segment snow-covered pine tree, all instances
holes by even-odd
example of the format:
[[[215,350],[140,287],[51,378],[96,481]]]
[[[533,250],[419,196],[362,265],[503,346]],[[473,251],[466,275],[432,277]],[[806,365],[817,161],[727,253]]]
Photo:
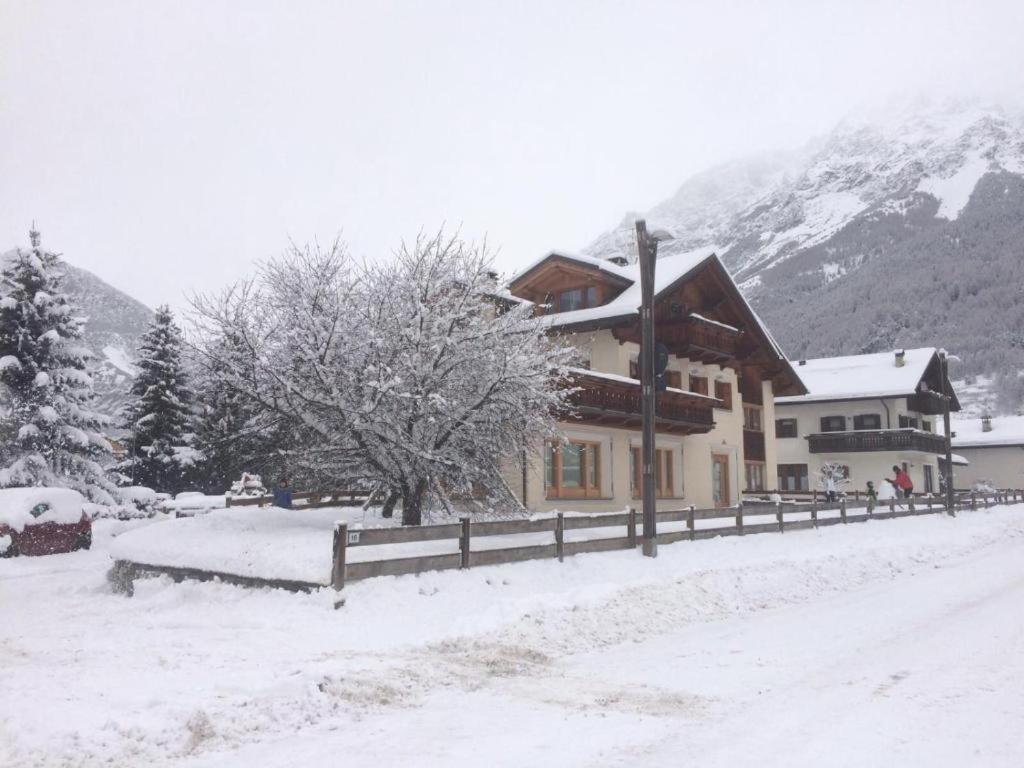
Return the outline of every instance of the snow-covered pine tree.
[[[91,353],[81,342],[83,321],[61,287],[61,257],[41,248],[39,232],[31,231],[31,248],[19,248],[0,256],[0,487],[54,485],[75,488],[97,503],[112,503],[113,484],[108,480],[101,462],[110,455],[111,447],[102,432],[106,419],[89,408],[95,394],[87,366]]]
[[[125,425],[131,432],[130,456],[123,470],[133,478],[133,483],[152,487],[158,491],[176,493],[184,487],[187,473],[195,460],[195,453],[190,444],[191,400],[182,359],[182,335],[168,306],[157,307],[153,321],[140,340],[137,366],[139,370],[131,389],[132,400],[125,410]]]
[[[209,493],[222,494],[245,472],[259,474],[272,484],[287,476],[289,438],[280,417],[261,408],[231,384],[223,363],[203,356],[196,356],[190,368],[195,396],[195,438],[193,443],[198,456],[192,475],[193,481]],[[217,344],[221,357],[230,357],[241,351],[238,340],[228,335]]]

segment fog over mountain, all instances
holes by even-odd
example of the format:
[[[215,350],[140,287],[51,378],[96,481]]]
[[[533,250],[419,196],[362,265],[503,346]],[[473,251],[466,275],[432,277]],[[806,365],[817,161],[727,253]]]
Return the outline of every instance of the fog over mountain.
[[[138,340],[153,316],[152,310],[130,296],[108,284],[92,273],[65,262],[64,286],[85,318],[84,340],[96,356],[97,369],[92,374],[99,399],[97,409],[109,416],[115,417],[126,396],[136,371],[132,362],[136,352]]]
[[[677,238],[661,246],[666,254],[714,244],[752,302],[792,359],[872,352],[906,346],[943,345],[963,360],[950,374],[973,383],[980,375],[983,386],[972,388],[969,409],[1016,410],[1024,400],[1024,190],[1024,111],[997,106],[948,101],[938,106],[911,103],[894,115],[852,117],[801,149],[746,158],[711,169],[687,180],[675,195],[645,213],[650,228],[667,228]],[[584,250],[592,256],[635,258],[632,214],[617,227],[601,235]]]

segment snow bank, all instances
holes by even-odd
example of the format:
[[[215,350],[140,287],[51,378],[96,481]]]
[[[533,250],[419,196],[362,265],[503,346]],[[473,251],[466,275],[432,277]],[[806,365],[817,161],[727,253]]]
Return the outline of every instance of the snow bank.
[[[47,523],[74,524],[81,521],[85,500],[79,492],[70,489],[49,487],[31,487],[29,488],[13,488],[0,490],[0,524],[5,524],[20,533],[28,525]],[[33,510],[45,504],[46,509],[37,514],[33,514]]]
[[[331,569],[334,521],[338,518],[338,511],[330,508],[315,510],[286,510],[278,508],[245,507],[218,510],[207,515],[169,520],[123,534],[114,541],[109,550],[113,558],[151,565],[192,568],[252,577],[328,583]]]
[[[224,508],[226,504],[225,496],[209,496],[199,493],[187,492],[178,494],[177,498],[161,501],[160,506],[161,510],[169,512],[191,514],[207,512],[214,509]]]

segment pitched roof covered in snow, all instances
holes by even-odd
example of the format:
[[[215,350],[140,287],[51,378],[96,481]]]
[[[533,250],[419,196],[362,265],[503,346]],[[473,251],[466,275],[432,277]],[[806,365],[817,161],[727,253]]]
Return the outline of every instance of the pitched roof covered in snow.
[[[928,347],[860,355],[812,359],[798,362],[794,368],[809,392],[805,395],[776,398],[777,405],[796,404],[813,402],[911,396],[917,393],[922,382],[934,384],[925,377],[934,378],[939,375],[940,365],[936,347]],[[903,366],[897,365],[897,353],[903,353]],[[960,410],[954,394],[952,410]]]
[[[970,448],[1012,446],[1024,446],[1024,415],[991,417],[989,421],[991,429],[986,432],[982,418],[960,419],[952,421],[951,428],[955,436],[952,441],[952,445],[957,448]]]
[[[516,274],[508,283],[511,294],[530,297],[537,301],[559,285],[574,289],[572,274],[584,279],[588,284],[601,286],[602,304],[586,308],[541,315],[538,320],[554,331],[577,332],[625,326],[638,320],[641,300],[640,264],[622,265],[605,260],[553,250]],[[656,263],[654,292],[656,301],[668,299],[691,279],[709,278],[718,292],[723,291],[736,318],[727,323],[704,314],[688,313],[704,322],[736,332],[741,332],[732,322],[741,322],[746,332],[756,339],[761,352],[777,372],[782,372],[785,391],[800,392],[803,387],[777,342],[750,306],[711,246],[659,258]]]

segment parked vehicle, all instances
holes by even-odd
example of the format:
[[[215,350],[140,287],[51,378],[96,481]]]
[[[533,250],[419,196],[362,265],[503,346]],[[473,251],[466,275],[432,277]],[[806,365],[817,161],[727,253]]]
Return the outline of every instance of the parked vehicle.
[[[85,500],[81,494],[71,489],[46,487],[0,489],[0,556],[57,554],[90,547],[92,540],[92,524],[84,510]]]

